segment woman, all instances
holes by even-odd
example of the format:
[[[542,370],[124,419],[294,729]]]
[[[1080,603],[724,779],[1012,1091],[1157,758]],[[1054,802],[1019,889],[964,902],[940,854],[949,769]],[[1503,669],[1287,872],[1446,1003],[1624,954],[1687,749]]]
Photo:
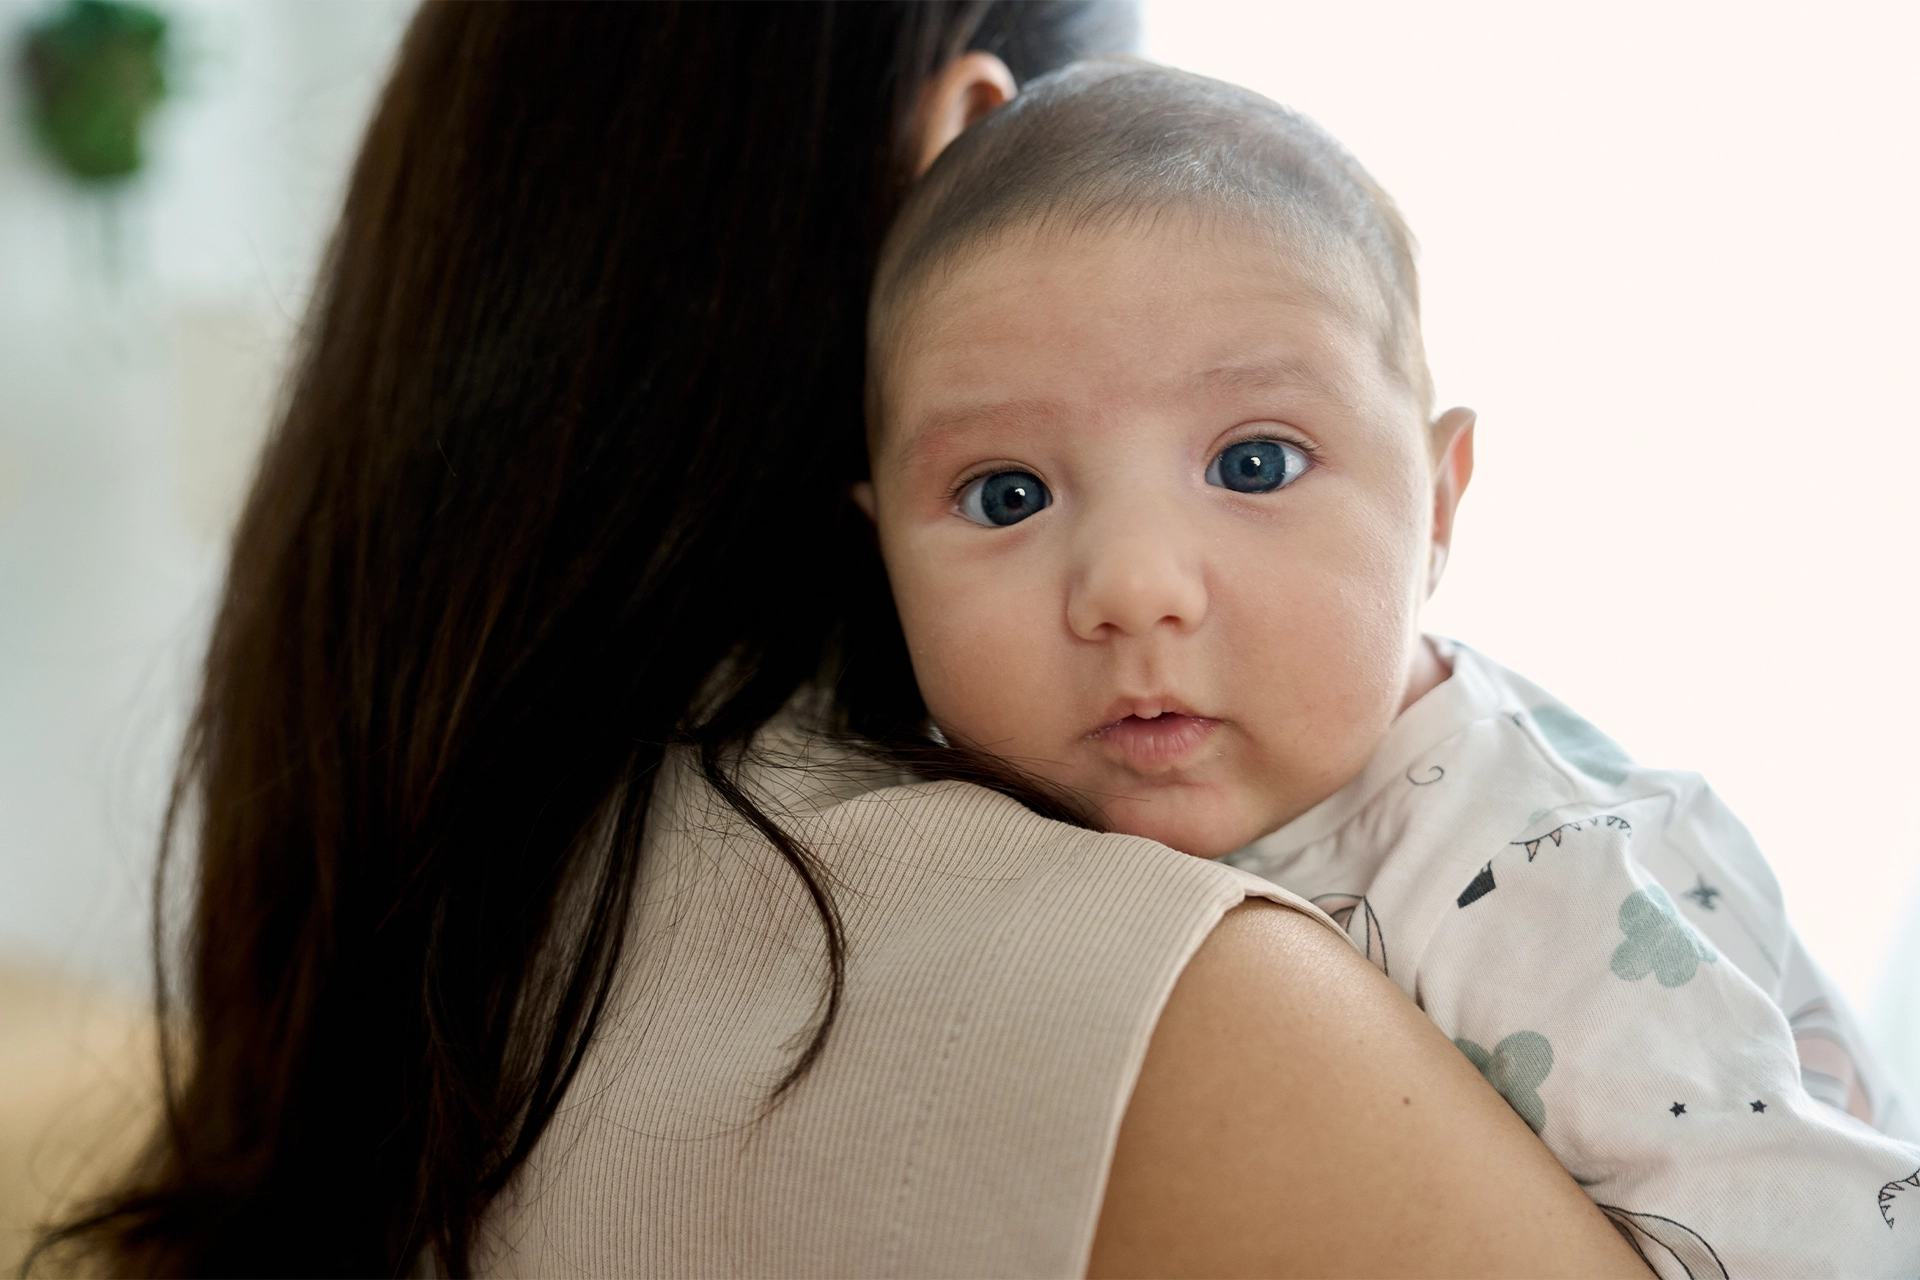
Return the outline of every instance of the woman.
[[[923,777],[985,781],[1043,813],[1061,812],[1044,793],[923,740],[921,708],[869,533],[845,495],[862,474],[861,355],[866,274],[879,237],[912,172],[1028,75],[1126,42],[1129,14],[1100,5],[946,1],[877,5],[428,6],[415,21],[357,164],[292,393],[243,516],[175,800],[198,856],[186,969],[186,1043],[170,1062],[166,1127],[126,1189],[68,1235],[96,1242],[125,1274],[372,1273],[555,1265],[558,1254],[514,1254],[535,1166],[553,1167],[555,1120],[585,1064],[598,1083],[657,1079],[608,1069],[616,977],[666,952],[628,924],[660,839],[662,778],[718,800],[806,903],[820,1006],[756,1097],[770,1125],[843,1086],[834,1046],[844,990],[864,991],[824,847],[741,770],[742,749],[803,688],[821,688],[838,731]],[[1555,1249],[1595,1270],[1619,1244],[1496,1098],[1378,977],[1301,915],[1258,905],[1220,914],[1247,895],[1208,863],[1169,870],[1152,848],[1127,853],[1182,881],[1193,905],[1121,1001],[1141,1041],[1102,1069],[1104,1122],[1066,1136],[1076,1176],[1111,1183],[1074,1223],[1042,1221],[1043,1253],[1110,1270],[1267,1266],[1279,1249],[1307,1266],[1388,1256],[1403,1263],[1544,1265]],[[1355,1210],[1378,1183],[1381,1141],[1442,1185],[1382,1235],[1400,1251],[1351,1254],[1293,1229]],[[1374,1133],[1357,1162],[1309,1118],[1321,1106],[1355,1107]],[[1222,1101],[1258,1053],[1291,1101]],[[1096,839],[1011,806],[995,820],[1029,840]],[[1223,1229],[1277,1188],[1315,1212]],[[1241,1113],[1257,1142],[1222,1136],[1223,1168],[1195,1138]],[[1468,1165],[1510,1204],[1452,1190]],[[977,1270],[966,1234],[932,1269]],[[662,1215],[634,1230],[672,1238],[679,1221]],[[1027,1128],[1053,1123],[1045,1098]]]

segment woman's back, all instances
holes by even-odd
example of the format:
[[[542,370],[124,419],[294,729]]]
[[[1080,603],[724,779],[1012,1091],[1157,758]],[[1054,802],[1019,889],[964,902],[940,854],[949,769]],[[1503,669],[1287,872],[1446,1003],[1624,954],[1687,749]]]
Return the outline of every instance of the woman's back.
[[[772,1095],[819,1012],[827,975],[817,914],[775,848],[723,804],[682,753],[662,781],[623,985],[573,1089],[518,1182],[501,1197],[483,1228],[485,1270],[502,1274],[764,1275],[1070,1275],[1085,1271],[1119,1124],[1162,1006],[1187,960],[1224,914],[1250,894],[1281,899],[1285,894],[1240,873],[1136,838],[1101,835],[1046,821],[993,791],[952,782],[890,786],[854,761],[813,750],[750,765],[745,777],[825,863],[843,916],[848,960],[842,1008],[820,1058],[776,1103]]]

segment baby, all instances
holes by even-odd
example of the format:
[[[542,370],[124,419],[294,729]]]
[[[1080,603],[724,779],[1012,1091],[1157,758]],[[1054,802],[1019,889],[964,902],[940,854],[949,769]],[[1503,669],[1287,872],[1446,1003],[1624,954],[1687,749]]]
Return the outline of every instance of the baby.
[[[882,252],[872,305],[869,397],[872,480],[855,495],[875,521],[917,679],[939,733],[1082,798],[1097,824],[1243,867],[1313,900],[1446,1032],[1663,1276],[1913,1274],[1920,1266],[1920,1155],[1834,993],[1788,927],[1775,880],[1743,827],[1696,775],[1644,768],[1552,696],[1468,648],[1421,635],[1419,610],[1439,577],[1473,458],[1471,412],[1431,413],[1410,237],[1388,198],[1338,144],[1303,118],[1239,88],[1140,64],[1094,64],[1047,78],[958,139],[912,194]]]

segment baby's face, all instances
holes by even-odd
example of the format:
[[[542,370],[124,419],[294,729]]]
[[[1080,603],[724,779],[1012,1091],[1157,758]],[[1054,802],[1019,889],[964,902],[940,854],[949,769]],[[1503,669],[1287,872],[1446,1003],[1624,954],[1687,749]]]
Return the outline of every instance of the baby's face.
[[[1165,218],[1158,226],[1040,241],[1021,233],[960,264],[911,302],[885,363],[868,495],[919,685],[942,732],[1088,797],[1109,827],[1213,858],[1304,813],[1359,772],[1405,700],[1433,558],[1435,475],[1423,410],[1381,358],[1375,320],[1293,267],[1271,239]]]

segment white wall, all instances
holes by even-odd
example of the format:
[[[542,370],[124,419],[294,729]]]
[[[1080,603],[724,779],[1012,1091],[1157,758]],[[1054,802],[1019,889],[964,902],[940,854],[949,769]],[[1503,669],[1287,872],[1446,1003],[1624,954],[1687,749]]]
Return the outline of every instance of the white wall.
[[[394,0],[332,0],[328,4],[254,0],[167,0],[180,58],[178,97],[156,117],[147,172],[109,206],[76,193],[29,147],[21,122],[14,40],[48,5],[0,0],[0,422],[0,950],[133,986],[145,982],[145,900],[158,818],[230,518],[254,455],[289,331],[302,306],[356,137],[410,6]],[[105,238],[115,227],[123,268],[113,269]]]
[[[1397,199],[1423,244],[1426,337],[1442,400],[1479,409],[1478,463],[1448,577],[1430,608],[1429,625],[1492,653],[1573,702],[1643,760],[1700,770],[1745,818],[1774,862],[1799,929],[1842,986],[1864,1005],[1890,963],[1902,979],[1920,967],[1920,951],[1893,960],[1896,934],[1920,869],[1920,688],[1915,559],[1920,547],[1920,420],[1913,383],[1920,328],[1917,236],[1920,10],[1912,6],[1730,2],[1539,4],[1149,0],[1146,51],[1160,60],[1251,86],[1312,116],[1342,139]],[[1903,980],[1883,1008],[1886,1039],[1920,1034],[1890,1007],[1914,985]]]

